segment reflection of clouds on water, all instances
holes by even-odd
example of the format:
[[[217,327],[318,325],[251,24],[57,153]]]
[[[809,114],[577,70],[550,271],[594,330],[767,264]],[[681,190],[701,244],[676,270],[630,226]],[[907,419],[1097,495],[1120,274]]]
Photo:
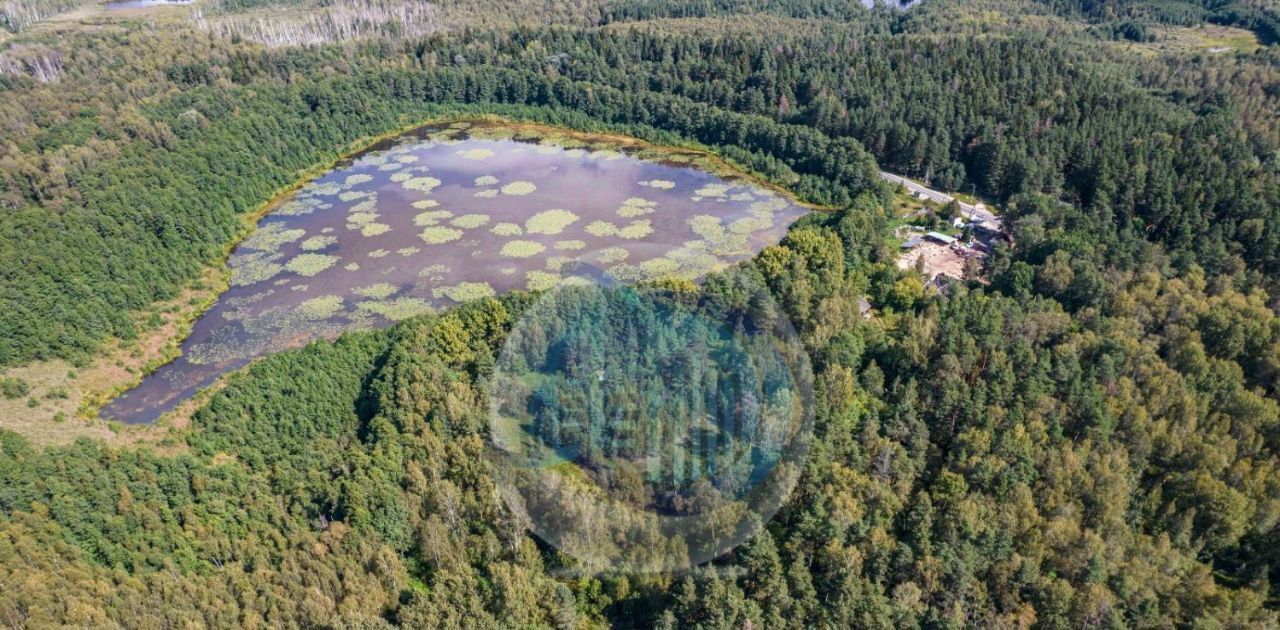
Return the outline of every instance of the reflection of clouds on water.
[[[646,154],[662,163],[635,158],[648,150],[619,151],[573,139],[514,140],[491,128],[474,128],[477,139],[461,127],[423,131],[354,158],[303,187],[269,214],[229,257],[230,288],[196,325],[182,347],[183,358],[146,379],[142,385],[103,411],[127,421],[150,421],[176,398],[253,358],[354,329],[382,326],[442,307],[515,289],[546,290],[564,281],[581,262],[599,266],[609,278],[632,282],[670,275],[693,278],[745,258],[764,244],[776,241],[804,210],[770,191],[684,166],[689,156]]]

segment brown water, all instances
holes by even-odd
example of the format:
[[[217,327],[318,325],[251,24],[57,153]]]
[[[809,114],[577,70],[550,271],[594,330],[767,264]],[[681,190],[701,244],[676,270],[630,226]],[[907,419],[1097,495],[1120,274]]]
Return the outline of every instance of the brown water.
[[[789,224],[808,211],[778,194],[741,179],[720,177],[686,164],[697,161],[684,154],[666,155],[654,162],[643,149],[616,149],[576,140],[516,138],[502,129],[456,124],[448,128],[424,128],[365,151],[310,183],[260,222],[256,231],[235,249],[228,263],[233,273],[231,286],[195,324],[178,357],[102,409],[103,416],[131,423],[151,423],[221,375],[255,358],[356,329],[387,327],[396,321],[462,302],[515,289],[544,289],[583,274],[600,274],[625,283],[665,276],[694,278],[750,256],[781,238]]]

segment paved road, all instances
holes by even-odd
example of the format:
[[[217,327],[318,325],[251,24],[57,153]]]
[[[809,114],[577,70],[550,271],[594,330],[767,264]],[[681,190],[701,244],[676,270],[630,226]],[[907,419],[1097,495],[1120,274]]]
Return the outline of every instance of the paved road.
[[[940,204],[946,204],[952,201],[954,197],[927,187],[908,178],[882,171],[879,174],[886,180],[896,185],[902,185],[914,195],[923,194],[932,200]],[[957,201],[963,216],[971,220],[983,221],[997,226],[1002,225],[999,219],[982,204],[973,205]]]

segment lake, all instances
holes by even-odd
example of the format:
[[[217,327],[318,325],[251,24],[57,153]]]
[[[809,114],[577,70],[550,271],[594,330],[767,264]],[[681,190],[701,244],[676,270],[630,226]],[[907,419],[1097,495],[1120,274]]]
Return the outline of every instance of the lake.
[[[642,143],[463,122],[423,128],[377,144],[341,163],[277,205],[230,255],[231,285],[194,325],[177,358],[101,409],[104,417],[130,423],[150,423],[225,373],[258,357],[358,329],[378,328],[437,309],[515,289],[542,290],[582,276],[605,277],[625,284],[672,275],[692,279],[749,257],[782,237],[790,223],[809,211],[785,196],[732,173],[715,159],[697,152],[655,148]]]

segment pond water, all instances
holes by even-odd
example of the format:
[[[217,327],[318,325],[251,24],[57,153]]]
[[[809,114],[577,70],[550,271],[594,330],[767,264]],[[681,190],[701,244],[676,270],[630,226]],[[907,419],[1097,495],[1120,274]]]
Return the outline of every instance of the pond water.
[[[695,153],[585,141],[572,137],[532,137],[492,125],[456,123],[447,127],[426,127],[370,148],[314,180],[273,210],[230,255],[231,286],[195,324],[178,357],[102,409],[102,416],[130,423],[152,422],[228,370],[239,368],[254,358],[357,329],[380,327],[443,307],[515,289],[541,290],[590,270],[624,283],[667,276],[695,278],[750,256],[781,238],[788,225],[808,211],[782,195],[739,177],[712,175],[710,159]]]

